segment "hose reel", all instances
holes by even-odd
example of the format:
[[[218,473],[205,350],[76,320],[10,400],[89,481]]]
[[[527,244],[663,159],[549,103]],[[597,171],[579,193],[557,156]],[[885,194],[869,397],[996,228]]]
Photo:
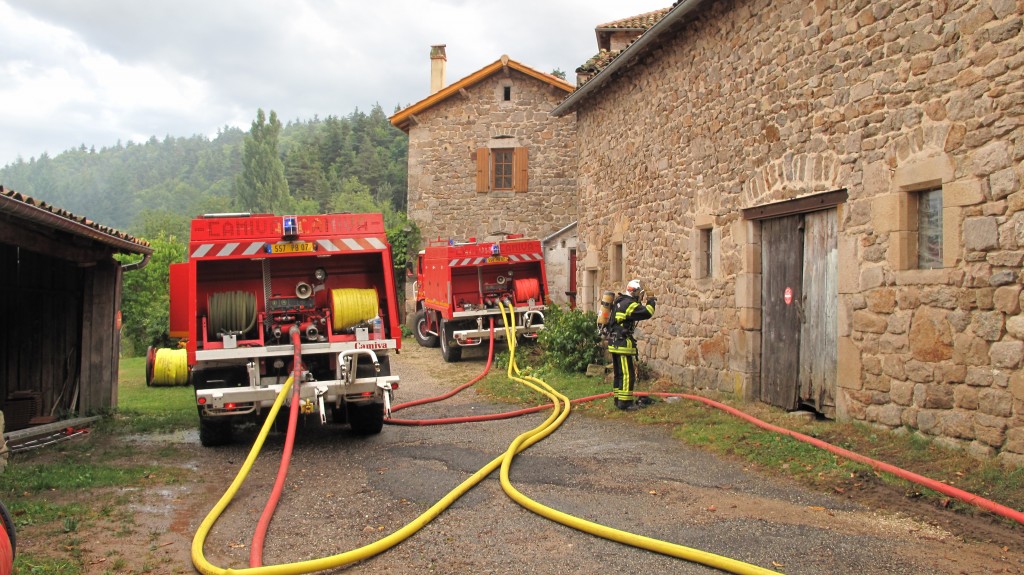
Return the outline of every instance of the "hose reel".
[[[252,293],[241,291],[233,291],[229,292],[218,292],[210,294],[207,301],[207,309],[208,331],[211,338],[217,337],[224,334],[233,334],[240,335],[245,334],[252,330],[256,323],[257,315],[256,298]]]
[[[371,288],[367,289],[344,288],[331,290],[332,316],[332,328],[336,332],[353,327],[377,316],[379,311],[378,306],[378,297],[376,289]]]

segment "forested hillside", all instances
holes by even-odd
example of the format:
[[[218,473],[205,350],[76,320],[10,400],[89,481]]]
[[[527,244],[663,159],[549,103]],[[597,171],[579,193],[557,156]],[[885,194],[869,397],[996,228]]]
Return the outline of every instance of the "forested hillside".
[[[226,126],[212,139],[202,136],[153,138],[143,143],[119,143],[107,147],[83,146],[51,157],[47,155],[9,164],[0,170],[0,185],[121,230],[144,235],[146,215],[163,212],[189,218],[201,212],[247,210],[236,186],[242,173],[247,132]],[[405,209],[407,139],[403,133],[392,126],[378,104],[368,114],[358,111],[346,116],[290,122],[279,129],[276,153],[284,168],[288,196],[307,212],[329,210],[345,198],[367,196],[402,213]]]
[[[226,126],[212,139],[203,136],[152,138],[144,143],[130,143],[98,148],[84,146],[58,154],[17,162],[0,169],[0,185],[150,241],[154,253],[149,266],[124,275],[122,340],[127,354],[143,353],[148,345],[168,345],[168,265],[185,259],[189,220],[198,214],[218,212],[284,213],[383,212],[398,278],[403,277],[406,263],[419,247],[418,229],[406,219],[407,135],[392,126],[378,104],[367,114],[357,110],[348,116],[281,123],[274,112],[259,110],[248,132]]]

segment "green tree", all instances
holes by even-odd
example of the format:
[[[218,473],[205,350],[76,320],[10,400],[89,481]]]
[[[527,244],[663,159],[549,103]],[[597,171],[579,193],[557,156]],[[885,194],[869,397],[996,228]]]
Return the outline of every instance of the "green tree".
[[[149,346],[162,347],[169,345],[169,264],[185,261],[186,247],[185,243],[175,236],[162,232],[150,241],[153,253],[148,264],[142,269],[126,272],[123,277],[122,304],[122,345],[127,355],[139,355]]]
[[[258,213],[284,213],[291,207],[290,196],[282,162],[278,153],[278,142],[282,126],[274,110],[270,111],[269,121],[260,108],[243,145],[242,173],[237,176],[235,186],[235,200],[239,209]]]

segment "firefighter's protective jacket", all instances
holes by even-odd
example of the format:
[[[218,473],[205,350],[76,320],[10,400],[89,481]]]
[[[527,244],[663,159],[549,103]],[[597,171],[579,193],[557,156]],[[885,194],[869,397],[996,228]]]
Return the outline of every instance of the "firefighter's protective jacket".
[[[634,331],[638,321],[651,318],[655,310],[654,304],[643,305],[635,298],[627,294],[618,294],[613,304],[608,330],[608,352],[615,354],[637,355],[637,351]]]

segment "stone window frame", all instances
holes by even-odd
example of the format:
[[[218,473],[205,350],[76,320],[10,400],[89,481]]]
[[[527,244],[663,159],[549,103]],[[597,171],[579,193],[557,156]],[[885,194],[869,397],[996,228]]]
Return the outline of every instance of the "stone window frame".
[[[890,265],[897,275],[912,274],[943,274],[936,277],[937,282],[945,274],[957,266],[961,251],[961,220],[964,206],[980,203],[984,199],[979,181],[972,178],[958,181],[954,180],[955,171],[952,159],[946,153],[922,158],[916,158],[902,162],[891,170],[892,177],[888,193],[875,197],[872,207],[875,231],[880,233],[889,232],[890,242],[887,257]],[[937,268],[919,268],[918,263],[918,230],[919,206],[918,201],[920,193],[941,189],[942,205],[942,266]]]
[[[498,104],[499,108],[513,107],[515,104],[515,97],[514,83],[511,78],[506,78],[498,81],[495,90],[495,99]],[[505,98],[506,90],[508,90],[508,99]]]
[[[709,280],[719,276],[721,265],[721,228],[715,226],[715,218],[708,214],[700,214],[695,217],[694,226],[695,233],[691,235],[691,252],[694,256],[691,263],[692,267],[692,277],[698,280]]]
[[[620,240],[609,243],[609,254],[610,281],[617,285],[624,283],[625,273],[625,250],[624,243]]]

